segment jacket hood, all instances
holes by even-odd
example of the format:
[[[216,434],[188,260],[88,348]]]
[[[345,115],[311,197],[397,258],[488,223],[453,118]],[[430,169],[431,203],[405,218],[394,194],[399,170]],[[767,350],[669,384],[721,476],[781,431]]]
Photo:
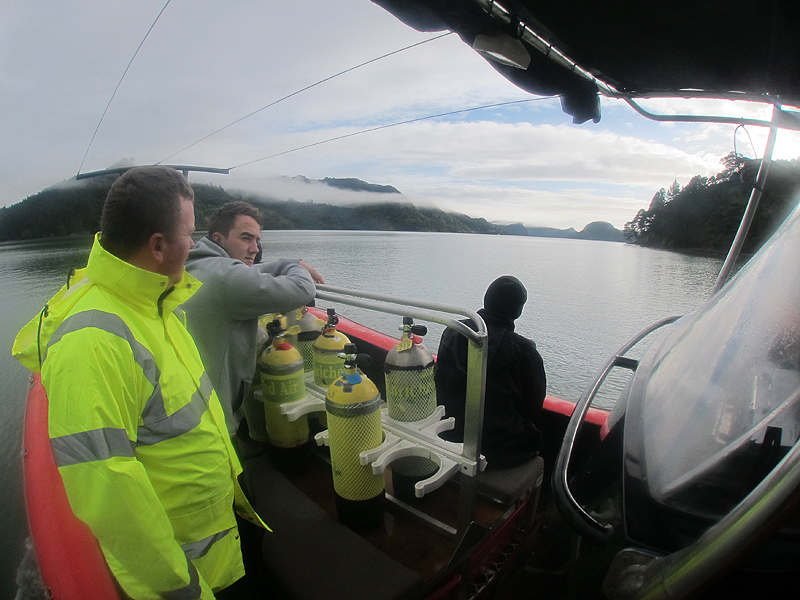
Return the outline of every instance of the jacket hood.
[[[189,254],[186,263],[205,258],[214,257],[230,259],[230,257],[226,251],[218,244],[214,242],[207,237],[203,237],[195,243],[195,245],[189,252]]]
[[[161,316],[169,314],[188,299],[201,287],[202,283],[184,270],[181,280],[172,287],[167,276],[142,269],[118,258],[104,249],[100,243],[99,233],[95,239],[87,264],[86,275],[91,282],[105,287],[144,313],[156,312]]]
[[[184,270],[182,280],[170,288],[168,277],[139,268],[116,257],[102,247],[98,233],[94,241],[86,268],[78,270],[44,307],[17,335],[12,350],[12,355],[34,372],[39,372],[46,348],[52,335],[81,298],[96,285],[102,286],[142,313],[152,315],[167,316],[188,299],[201,287],[202,283]]]
[[[501,276],[492,282],[485,292],[483,312],[479,313],[486,319],[487,315],[513,330],[513,323],[521,314],[527,299],[527,290],[518,278],[511,276]]]

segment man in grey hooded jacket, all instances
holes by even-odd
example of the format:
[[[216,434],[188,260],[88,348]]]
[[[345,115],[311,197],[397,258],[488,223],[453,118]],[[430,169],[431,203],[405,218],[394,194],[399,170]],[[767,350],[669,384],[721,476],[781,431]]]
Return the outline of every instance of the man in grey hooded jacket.
[[[187,314],[187,327],[196,342],[206,369],[223,407],[229,432],[234,435],[242,419],[244,400],[248,393],[256,367],[256,353],[258,317],[268,313],[283,313],[308,304],[315,296],[315,282],[324,283],[323,278],[311,267],[298,259],[283,259],[266,263],[253,263],[258,253],[262,218],[258,209],[245,201],[226,203],[215,211],[209,224],[207,237],[201,239],[190,252],[185,265],[187,271],[203,283],[202,287],[183,307]]]

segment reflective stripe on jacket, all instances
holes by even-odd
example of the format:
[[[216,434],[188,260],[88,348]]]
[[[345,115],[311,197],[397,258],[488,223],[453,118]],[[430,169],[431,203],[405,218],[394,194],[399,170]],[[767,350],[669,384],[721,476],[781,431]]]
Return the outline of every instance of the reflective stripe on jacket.
[[[213,598],[213,592],[231,584],[244,575],[233,504],[243,507],[247,518],[258,520],[245,500],[236,478],[241,469],[227,433],[223,412],[188,331],[172,311],[202,285],[188,274],[171,290],[166,277],[134,267],[106,252],[96,237],[87,267],[52,299],[41,316],[33,319],[17,338],[13,353],[27,366],[36,370],[41,360],[42,380],[50,401],[49,420],[51,444],[74,513],[91,527],[119,584],[132,598]]]

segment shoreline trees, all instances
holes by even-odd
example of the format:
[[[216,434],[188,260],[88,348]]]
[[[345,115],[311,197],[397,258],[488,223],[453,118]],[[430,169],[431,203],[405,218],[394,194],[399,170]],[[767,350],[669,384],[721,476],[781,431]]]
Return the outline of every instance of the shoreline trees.
[[[724,170],[712,177],[696,176],[682,189],[676,180],[669,188],[662,188],[655,193],[647,210],[640,209],[632,221],[625,224],[624,235],[629,243],[655,248],[677,250],[697,250],[714,253],[727,251],[734,237],[750,196],[761,161],[732,152],[721,160]],[[755,217],[742,250],[749,253],[758,249],[777,228],[797,203],[800,192],[800,162],[796,159],[789,161],[773,161]]]

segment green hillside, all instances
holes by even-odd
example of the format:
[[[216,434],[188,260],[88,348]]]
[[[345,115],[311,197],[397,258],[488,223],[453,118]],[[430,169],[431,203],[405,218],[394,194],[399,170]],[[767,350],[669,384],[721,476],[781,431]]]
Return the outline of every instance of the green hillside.
[[[680,250],[699,250],[713,252],[726,252],[732,242],[752,191],[761,161],[732,153],[721,161],[725,169],[713,177],[696,176],[682,189],[675,181],[669,189],[661,188],[653,197],[648,210],[641,209],[632,221],[625,224],[625,238],[630,242],[649,247]],[[800,163],[797,159],[789,161],[780,160],[772,162],[765,188],[743,250],[752,253],[773,233],[797,203],[800,196]]]
[[[355,205],[344,207],[321,203],[271,200],[252,195],[232,194],[218,186],[194,183],[197,230],[204,230],[215,208],[229,201],[245,199],[259,206],[265,214],[265,229],[324,229],[447,232],[500,234],[504,232],[484,219],[471,218],[466,215],[446,212],[433,208],[420,208],[406,202]],[[74,235],[91,234],[98,230],[103,203],[114,177],[108,176],[77,181],[73,180],[46,189],[12,206],[0,208],[0,241],[23,240]],[[371,184],[355,179],[325,180],[337,188],[355,191],[379,191],[383,193],[399,193],[394,187]]]

